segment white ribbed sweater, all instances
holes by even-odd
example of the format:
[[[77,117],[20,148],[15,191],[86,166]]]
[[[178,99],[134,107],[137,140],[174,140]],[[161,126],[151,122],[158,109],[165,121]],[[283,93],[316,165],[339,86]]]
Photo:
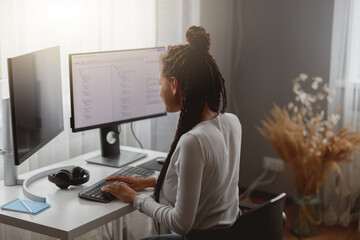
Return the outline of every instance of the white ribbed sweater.
[[[171,160],[161,192],[160,197],[160,204],[154,201],[151,197],[144,195],[137,196],[134,201],[134,206],[140,211],[151,217],[173,232],[184,235],[192,229],[207,229],[230,225],[235,221],[238,215],[238,188],[241,140],[241,126],[238,119],[235,115],[228,113],[220,114],[214,119],[200,123],[181,137]]]

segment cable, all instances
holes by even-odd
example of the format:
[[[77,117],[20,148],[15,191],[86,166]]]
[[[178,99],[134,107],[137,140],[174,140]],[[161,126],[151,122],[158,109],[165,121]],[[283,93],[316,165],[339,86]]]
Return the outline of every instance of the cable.
[[[278,172],[272,172],[275,173],[272,177],[266,180],[262,181],[263,178],[267,175],[268,171],[268,169],[265,169],[259,177],[253,182],[249,186],[239,197],[239,199],[251,202],[251,201],[250,197],[252,192],[258,187],[263,185],[267,185],[272,183],[277,177],[278,176]]]
[[[272,176],[273,177],[260,183],[260,185],[268,185],[272,183],[277,177],[278,176],[278,172],[277,172]]]
[[[113,238],[110,233],[107,223],[105,225],[106,230],[110,240],[113,240]]]
[[[263,181],[257,181],[250,185],[246,191],[241,195],[238,197],[241,199],[245,199],[243,200],[251,202],[251,200],[250,198],[252,193],[257,187],[270,184],[271,183],[275,180],[278,175],[278,173],[275,173],[270,179]]]
[[[263,178],[265,177],[268,171],[269,170],[265,169],[258,178],[255,179],[248,187],[239,197],[239,199],[251,200],[249,198],[249,193],[250,191],[250,195],[253,190],[251,189],[255,189],[258,185],[262,179]]]
[[[121,126],[122,125],[118,124],[118,135],[120,135],[121,131]]]
[[[133,122],[131,122],[130,128],[131,126],[131,131],[135,139],[138,143],[140,145],[141,149],[144,149],[143,146],[139,140],[136,136],[133,129]]]

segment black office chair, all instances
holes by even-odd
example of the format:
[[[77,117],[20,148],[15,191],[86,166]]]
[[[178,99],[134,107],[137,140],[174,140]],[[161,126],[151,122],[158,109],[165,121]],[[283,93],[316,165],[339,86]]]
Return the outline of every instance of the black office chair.
[[[239,240],[243,239],[250,240],[283,240],[283,232],[286,220],[286,216],[283,211],[285,203],[286,194],[283,193],[270,200],[258,205],[240,202],[240,208],[245,210],[243,213],[231,227],[224,229],[218,229],[203,231],[199,230],[191,231],[186,238],[188,240],[214,239]]]
[[[218,239],[235,240],[240,240],[244,239],[249,240],[283,240],[283,231],[287,217],[283,211],[284,207],[286,194],[283,193],[270,200],[258,205],[251,204],[240,202],[240,208],[246,210],[231,227],[224,229],[218,229],[202,231],[200,230],[194,230],[189,233],[186,239],[189,240],[199,240],[206,239],[213,240]]]
[[[282,193],[276,197],[263,203],[258,205],[240,202],[240,209],[245,210],[243,213],[231,227],[221,229],[205,230],[191,230],[185,239],[188,240],[236,240],[283,240],[283,231],[287,217],[283,211],[285,203],[286,194]],[[161,235],[150,239],[171,239],[169,238],[163,238]]]

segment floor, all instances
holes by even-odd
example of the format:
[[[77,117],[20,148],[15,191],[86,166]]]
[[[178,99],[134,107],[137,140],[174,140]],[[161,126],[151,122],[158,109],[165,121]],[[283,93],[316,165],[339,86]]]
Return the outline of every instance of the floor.
[[[288,219],[285,227],[284,234],[284,240],[339,240],[360,240],[360,232],[357,231],[357,225],[354,224],[346,228],[339,226],[329,227],[322,225],[320,226],[319,233],[318,235],[311,237],[303,238],[295,236],[290,230],[290,206],[287,204],[285,208],[285,212],[287,216]]]
[[[297,237],[291,233],[289,226],[286,226],[286,228],[284,234],[284,240],[298,240],[302,239],[307,240],[359,240],[360,238],[360,232],[358,232],[356,227],[357,226],[353,225],[347,228],[346,228],[335,226],[337,227],[332,227],[320,226],[319,234],[315,236],[306,238]]]
[[[290,212],[291,208],[289,203],[287,202],[284,210],[287,216],[287,220],[286,225],[284,231],[284,240],[360,240],[360,232],[357,231],[357,224],[354,224],[346,228],[340,226],[336,226],[330,227],[323,225],[320,226],[319,233],[318,235],[311,237],[304,238],[302,237],[298,237],[291,232],[290,227],[290,220],[291,216]],[[269,196],[264,197],[264,195],[260,194],[261,197],[258,196],[251,199],[256,203],[260,203],[266,201],[263,199],[270,199]]]

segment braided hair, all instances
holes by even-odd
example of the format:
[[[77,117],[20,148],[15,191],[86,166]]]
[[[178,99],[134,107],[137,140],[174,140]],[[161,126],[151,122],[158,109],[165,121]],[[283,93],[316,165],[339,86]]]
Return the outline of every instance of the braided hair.
[[[219,112],[220,106],[222,104],[220,112],[224,113],[227,106],[226,92],[224,79],[213,57],[209,54],[210,42],[210,36],[202,26],[192,26],[187,30],[186,35],[187,44],[183,45],[169,46],[165,55],[161,55],[162,73],[168,80],[172,77],[176,78],[183,93],[181,101],[181,110],[176,132],[175,136],[166,159],[159,176],[154,191],[154,199],[159,203],[160,193],[170,162],[172,156],[179,140],[182,135],[190,130],[199,123],[206,102],[212,112]]]

